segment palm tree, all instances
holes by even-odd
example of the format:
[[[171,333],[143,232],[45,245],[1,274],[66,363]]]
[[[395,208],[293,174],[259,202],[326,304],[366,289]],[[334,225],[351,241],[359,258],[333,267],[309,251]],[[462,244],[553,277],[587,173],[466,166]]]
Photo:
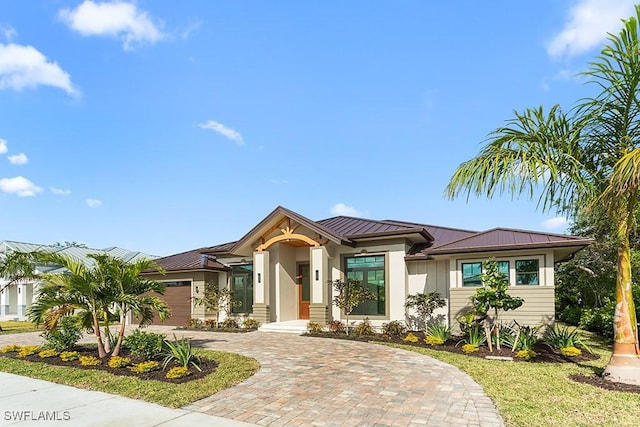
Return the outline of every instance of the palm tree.
[[[103,358],[107,355],[101,334],[99,320],[103,314],[104,307],[108,305],[108,296],[105,292],[107,276],[97,267],[87,267],[83,262],[76,258],[56,253],[32,253],[33,259],[38,262],[57,265],[65,268],[67,272],[41,275],[44,286],[35,302],[30,307],[27,313],[31,321],[37,324],[48,322],[48,327],[54,327],[58,317],[80,311],[81,318],[88,319],[96,337],[99,357]]]
[[[569,114],[556,105],[546,113],[542,107],[525,110],[491,133],[486,144],[476,157],[459,165],[445,190],[450,199],[463,194],[491,197],[496,194],[508,193],[514,196],[527,195],[530,199],[539,191],[540,195],[538,205],[545,211],[553,210],[574,216],[583,209],[603,210],[616,225],[618,243],[617,301],[614,324],[615,337],[613,353],[605,372],[609,380],[640,385],[640,352],[636,319],[631,287],[631,271],[629,245],[629,233],[634,223],[640,197],[640,41],[638,35],[640,17],[640,7],[636,6],[635,16],[623,21],[623,27],[617,35],[610,34],[606,46],[584,74],[596,88],[597,95],[580,101]]]
[[[108,272],[110,278],[108,292],[114,305],[117,307],[120,318],[120,324],[117,341],[112,353],[113,357],[119,355],[124,336],[127,316],[131,313],[138,317],[140,325],[148,324],[153,318],[153,311],[157,310],[160,320],[164,320],[171,314],[168,305],[156,294],[164,294],[166,286],[160,282],[143,278],[139,274],[146,270],[152,270],[163,273],[162,268],[154,261],[147,259],[143,259],[130,263],[105,255],[95,255],[91,256]]]

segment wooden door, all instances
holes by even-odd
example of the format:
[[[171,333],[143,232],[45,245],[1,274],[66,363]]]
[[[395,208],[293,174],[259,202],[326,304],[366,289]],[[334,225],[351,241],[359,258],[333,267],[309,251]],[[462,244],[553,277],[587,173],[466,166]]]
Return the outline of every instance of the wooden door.
[[[309,264],[298,264],[298,289],[299,305],[298,303],[299,311],[299,319],[309,319],[309,315],[310,295],[311,291],[310,286],[310,268]]]

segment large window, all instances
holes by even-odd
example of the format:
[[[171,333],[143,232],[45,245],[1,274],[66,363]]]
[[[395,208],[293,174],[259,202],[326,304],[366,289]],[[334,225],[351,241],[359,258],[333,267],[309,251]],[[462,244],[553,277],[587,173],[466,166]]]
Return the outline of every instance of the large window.
[[[233,298],[234,304],[232,308],[232,313],[252,313],[253,301],[253,266],[249,264],[250,265],[242,265],[232,266],[231,277],[231,289],[233,293]]]
[[[472,263],[462,263],[462,280],[463,286],[467,287],[482,286],[482,281],[481,277],[482,275],[482,262],[474,262]]]
[[[346,275],[348,279],[353,279],[357,280],[377,297],[377,300],[370,301],[366,301],[354,308],[352,314],[358,315],[381,316],[386,315],[386,296],[385,273],[385,255],[377,255],[375,256],[366,256],[346,258]]]
[[[539,263],[537,259],[530,259],[526,260],[515,260],[516,278],[516,285],[539,285]]]

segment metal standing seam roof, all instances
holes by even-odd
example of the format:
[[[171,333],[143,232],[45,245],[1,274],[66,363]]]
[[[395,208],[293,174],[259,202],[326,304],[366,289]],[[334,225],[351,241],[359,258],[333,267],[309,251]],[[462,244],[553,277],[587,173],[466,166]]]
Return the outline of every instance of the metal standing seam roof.
[[[176,271],[197,270],[225,271],[229,268],[209,256],[202,253],[206,248],[197,249],[188,251],[153,260],[168,272]],[[146,273],[151,273],[157,270],[151,270]]]

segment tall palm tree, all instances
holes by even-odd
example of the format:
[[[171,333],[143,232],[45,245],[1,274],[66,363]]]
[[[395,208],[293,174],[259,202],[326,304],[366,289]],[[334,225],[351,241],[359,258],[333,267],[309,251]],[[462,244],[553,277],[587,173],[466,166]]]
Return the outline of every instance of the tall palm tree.
[[[32,253],[33,259],[37,262],[52,264],[63,267],[68,271],[63,273],[45,274],[40,277],[44,281],[44,286],[35,302],[30,307],[27,313],[31,321],[37,324],[47,321],[54,323],[60,316],[80,311],[81,316],[89,320],[96,337],[99,357],[103,358],[107,355],[101,333],[99,320],[103,313],[104,307],[108,305],[109,296],[105,293],[107,276],[95,267],[87,267],[83,262],[76,258],[58,253]]]
[[[508,193],[515,197],[525,195],[531,198],[539,191],[538,206],[545,211],[554,210],[573,216],[582,209],[602,209],[616,225],[618,245],[617,302],[614,323],[615,338],[612,357],[605,371],[609,380],[640,385],[640,352],[636,319],[631,287],[631,271],[629,245],[629,234],[639,207],[640,192],[640,41],[638,34],[640,19],[640,7],[636,6],[635,16],[623,21],[623,27],[617,35],[610,34],[606,45],[585,74],[589,83],[596,86],[597,96],[583,99],[568,114],[556,105],[546,113],[542,107],[525,110],[491,133],[486,144],[476,157],[460,165],[453,175],[445,191],[450,198],[455,198],[462,194],[492,197],[496,194]]]
[[[157,311],[160,319],[163,320],[170,316],[170,309],[164,301],[156,295],[164,293],[166,286],[160,282],[143,278],[139,274],[146,270],[152,270],[163,273],[162,269],[155,261],[144,259],[129,263],[122,260],[105,255],[92,255],[95,260],[109,275],[108,287],[107,291],[120,316],[120,324],[117,341],[112,353],[113,357],[119,355],[124,336],[127,318],[130,313],[137,316],[141,325],[149,323],[153,318],[153,310]]]

